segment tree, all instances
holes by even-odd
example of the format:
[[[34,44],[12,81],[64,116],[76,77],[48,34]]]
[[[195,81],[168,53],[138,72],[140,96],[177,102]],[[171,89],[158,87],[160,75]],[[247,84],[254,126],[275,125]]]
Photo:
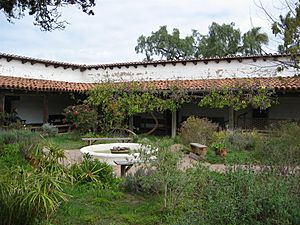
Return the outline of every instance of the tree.
[[[8,21],[12,23],[14,19],[20,19],[25,15],[26,11],[30,16],[34,16],[35,20],[34,25],[39,26],[42,31],[51,31],[57,29],[64,29],[67,22],[61,19],[61,14],[58,9],[70,5],[74,5],[80,8],[85,13],[89,15],[94,15],[94,12],[90,9],[96,5],[95,0],[14,0],[10,1],[4,0],[0,0],[0,10],[5,14]]]
[[[300,4],[299,6],[300,0],[299,2],[291,4],[292,3],[286,2],[286,6],[289,8],[289,12],[284,16],[280,15],[279,20],[275,21],[273,18],[272,30],[275,35],[280,37],[282,39],[283,43],[279,45],[278,49],[280,53],[284,53],[299,54],[300,52]]]
[[[206,35],[202,36],[199,46],[199,50],[200,54],[204,57],[212,57],[216,56],[223,57],[223,56],[236,54],[239,51],[239,47],[241,36],[240,30],[234,28],[234,23],[220,25],[214,22],[213,22],[211,26],[209,27],[209,31],[208,35]]]
[[[209,28],[209,33],[206,35],[202,35],[196,30],[192,30],[192,34],[182,38],[180,36],[180,31],[175,28],[171,34],[168,33],[167,26],[162,26],[157,32],[152,32],[150,36],[147,37],[142,35],[138,38],[135,50],[138,53],[144,53],[146,57],[145,60],[153,60],[153,56],[157,56],[161,59],[174,60],[190,58],[207,57],[213,57],[217,56],[221,57],[229,55],[234,55],[240,52],[247,54],[262,54],[262,45],[268,43],[268,36],[264,33],[260,33],[261,28],[257,27],[253,28],[243,35],[243,39],[241,41],[241,35],[240,30],[234,28],[234,23],[220,25],[214,22]]]
[[[174,28],[171,34],[168,33],[167,26],[162,26],[158,31],[154,32],[153,31],[149,37],[142,35],[137,39],[137,45],[134,50],[138,53],[145,53],[146,59],[147,61],[152,60],[152,56],[155,55],[168,60],[185,58],[192,57],[196,57],[195,48],[195,43],[196,41],[195,36],[196,32],[191,35],[184,38],[180,38],[180,33],[178,29]]]
[[[262,45],[264,44],[268,44],[269,39],[267,34],[265,33],[261,33],[261,27],[253,27],[252,29],[244,34],[242,38],[243,45],[242,46],[242,52],[247,55],[260,54],[262,54]]]
[[[300,0],[285,0],[281,2],[282,6],[280,7],[276,7],[276,9],[280,8],[285,10],[288,12],[284,15],[280,15],[276,18],[265,8],[261,0],[258,0],[257,6],[262,10],[263,10],[270,23],[272,24],[272,31],[274,35],[278,38],[277,41],[282,42],[278,46],[279,53],[291,54],[290,61],[278,61],[278,70],[282,70],[288,68],[292,68],[299,69],[299,65],[300,59],[299,60],[300,46]]]

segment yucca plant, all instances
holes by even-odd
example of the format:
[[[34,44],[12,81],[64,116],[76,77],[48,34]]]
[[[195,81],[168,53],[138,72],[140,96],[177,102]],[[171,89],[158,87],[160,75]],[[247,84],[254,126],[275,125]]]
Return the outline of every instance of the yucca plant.
[[[84,155],[84,159],[82,163],[80,164],[74,164],[70,169],[70,173],[73,177],[74,181],[78,183],[91,183],[91,182],[100,184],[105,185],[110,185],[116,182],[117,179],[115,177],[113,173],[113,170],[111,166],[105,163],[103,163],[97,160],[92,159],[90,155]]]

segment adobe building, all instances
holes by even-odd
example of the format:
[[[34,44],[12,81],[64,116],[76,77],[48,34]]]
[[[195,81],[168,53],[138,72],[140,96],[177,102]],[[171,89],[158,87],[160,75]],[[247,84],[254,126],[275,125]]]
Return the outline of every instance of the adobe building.
[[[185,104],[175,112],[168,112],[158,115],[160,123],[161,134],[170,134],[174,136],[179,124],[191,115],[206,117],[224,127],[228,126],[246,129],[264,129],[273,122],[285,120],[300,120],[300,80],[295,69],[291,67],[283,70],[278,70],[278,66],[291,62],[290,55],[265,55],[243,56],[232,56],[220,58],[205,58],[181,60],[163,61],[117,63],[92,65],[76,64],[45,60],[0,53],[0,112],[11,112],[16,109],[19,117],[27,124],[38,125],[48,122],[61,122],[63,109],[75,102],[71,95],[79,96],[101,82],[128,82],[133,81],[148,82],[154,85],[157,89],[162,90],[175,86],[189,90],[195,93],[203,93],[215,89],[226,87],[234,87],[237,83],[248,81],[253,85],[259,85],[276,91],[279,103],[265,111],[249,108],[234,113],[231,108],[216,109],[200,107],[192,103]],[[134,129],[143,130],[150,129],[155,125],[147,115],[140,115],[133,118]]]

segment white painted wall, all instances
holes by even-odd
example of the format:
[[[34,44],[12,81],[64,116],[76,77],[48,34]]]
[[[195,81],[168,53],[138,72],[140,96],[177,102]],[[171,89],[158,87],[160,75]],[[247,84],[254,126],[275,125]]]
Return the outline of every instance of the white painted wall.
[[[174,66],[171,64],[153,66],[149,64],[146,68],[142,65],[135,68],[132,66],[128,68],[124,67],[119,68],[114,66],[113,69],[108,68],[100,70],[93,69],[84,71],[89,80],[92,80],[96,82],[104,81],[108,80],[113,81],[152,80],[189,80],[210,79],[233,78],[263,77],[284,76],[292,76],[297,72],[291,68],[278,73],[277,69],[278,63],[271,60],[264,61],[260,59],[255,62],[251,59],[241,61],[233,60],[230,63],[224,60],[217,63],[215,61],[211,61],[206,64],[203,62],[199,62],[195,66],[191,61],[185,65],[178,63]]]
[[[94,68],[86,70],[82,72],[78,69],[72,70],[71,68],[65,69],[61,66],[56,68],[52,66],[47,67],[43,64],[37,63],[33,65],[29,62],[23,63],[19,60],[12,60],[9,62],[4,58],[0,58],[0,75],[5,76],[9,76],[40,79],[51,80],[74,82],[81,82],[85,83],[98,82],[110,80],[111,81],[153,80],[185,80],[210,79],[244,77],[260,77],[283,76],[293,76],[296,72],[291,68],[278,73],[277,68],[278,64],[272,57],[265,60],[259,59],[255,62],[251,59],[244,59],[240,62],[232,59],[230,63],[225,60],[220,60],[219,63],[210,60],[206,65],[203,61],[197,63],[197,66],[191,62],[187,62],[185,66],[181,63],[160,65],[158,63],[156,67],[153,65],[147,65],[147,67],[140,65],[136,68],[133,66],[126,67],[122,66],[118,68],[117,66],[96,69]],[[283,57],[279,60],[286,60],[288,59]]]
[[[20,95],[20,100],[16,101],[13,101],[13,107],[17,108],[18,115],[22,120],[26,120],[27,125],[28,124],[33,123],[43,123],[43,97],[41,94],[40,96],[34,95]],[[72,100],[70,99],[69,94],[50,94],[48,98],[48,111],[49,115],[55,115],[63,113],[63,109],[72,104]]]
[[[88,82],[84,73],[80,71],[80,69],[73,70],[70,68],[64,69],[63,67],[59,67],[55,68],[51,65],[46,68],[45,64],[37,63],[33,65],[29,62],[23,63],[19,60],[12,60],[9,62],[4,58],[0,58],[0,76],[8,76],[28,78],[48,80],[64,81],[75,82]]]
[[[17,109],[18,115],[22,120],[26,120],[26,123],[43,123],[43,96],[23,95],[20,96],[20,101],[18,101],[17,105]]]

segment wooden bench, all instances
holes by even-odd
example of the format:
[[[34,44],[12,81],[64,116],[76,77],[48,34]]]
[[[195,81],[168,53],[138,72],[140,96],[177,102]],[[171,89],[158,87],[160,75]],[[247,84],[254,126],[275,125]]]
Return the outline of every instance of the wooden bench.
[[[54,125],[57,129],[58,127],[58,132],[61,133],[68,132],[70,129],[70,125],[68,124],[62,124],[58,125]]]
[[[122,161],[114,161],[115,164],[121,167],[121,177],[124,177],[126,174],[134,164],[143,162],[140,160],[132,160],[130,161],[124,160]]]
[[[82,138],[82,140],[87,142],[89,146],[90,145],[91,145],[97,141],[102,141],[117,142],[128,142],[132,141],[132,138]]]

